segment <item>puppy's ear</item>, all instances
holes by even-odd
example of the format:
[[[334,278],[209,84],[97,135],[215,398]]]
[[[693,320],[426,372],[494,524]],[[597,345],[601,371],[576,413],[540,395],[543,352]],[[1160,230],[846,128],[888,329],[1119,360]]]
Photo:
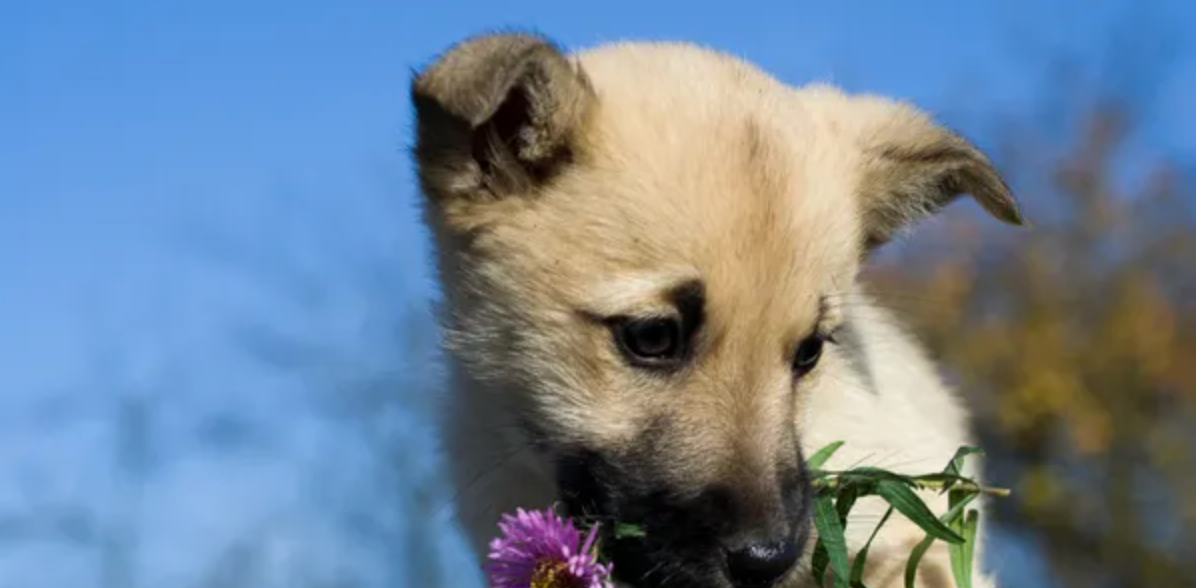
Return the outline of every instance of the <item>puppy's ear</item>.
[[[529,195],[571,160],[577,132],[595,98],[586,76],[549,40],[533,34],[487,34],[459,42],[414,77],[411,89],[416,121],[415,157],[425,193],[433,199],[464,198],[472,201],[501,198],[514,194]]]
[[[962,195],[970,195],[994,218],[1012,225],[1024,225],[1025,221],[1017,201],[1005,181],[986,155],[966,139],[934,122],[927,114],[911,106],[877,97],[856,97],[846,116],[856,116],[859,145],[863,151],[862,176],[858,187],[864,228],[865,248],[870,251],[889,241],[897,233],[923,218],[936,213]]]

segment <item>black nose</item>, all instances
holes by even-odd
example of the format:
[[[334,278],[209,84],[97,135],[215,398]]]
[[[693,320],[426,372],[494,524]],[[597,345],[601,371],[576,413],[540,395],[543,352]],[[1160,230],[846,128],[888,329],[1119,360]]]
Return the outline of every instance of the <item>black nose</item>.
[[[797,562],[799,551],[797,539],[792,535],[782,539],[760,543],[753,543],[742,549],[728,552],[727,560],[730,579],[737,588],[767,588],[772,586],[789,572]]]

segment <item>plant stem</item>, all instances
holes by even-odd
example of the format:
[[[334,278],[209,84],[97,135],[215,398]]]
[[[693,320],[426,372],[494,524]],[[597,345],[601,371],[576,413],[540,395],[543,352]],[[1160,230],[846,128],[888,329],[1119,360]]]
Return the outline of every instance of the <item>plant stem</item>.
[[[969,480],[920,480],[913,477],[910,481],[912,485],[920,489],[936,489],[941,490],[945,489],[958,490],[970,493],[984,494],[1002,497],[1006,497],[1011,494],[1011,490],[1004,488],[986,487]],[[842,485],[839,477],[835,474],[823,473],[815,476],[812,484],[816,490],[821,489],[834,490]]]

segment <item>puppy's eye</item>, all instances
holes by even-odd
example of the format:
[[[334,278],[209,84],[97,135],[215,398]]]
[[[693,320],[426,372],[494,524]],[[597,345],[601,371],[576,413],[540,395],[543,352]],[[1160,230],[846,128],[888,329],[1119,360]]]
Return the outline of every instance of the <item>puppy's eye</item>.
[[[659,366],[671,363],[680,359],[683,350],[682,329],[679,321],[672,318],[631,318],[618,321],[615,326],[615,336],[622,351],[633,363],[649,366]]]
[[[826,338],[823,334],[816,334],[808,337],[800,343],[794,355],[793,362],[793,367],[794,373],[798,376],[804,375],[813,369],[817,364],[821,358]]]

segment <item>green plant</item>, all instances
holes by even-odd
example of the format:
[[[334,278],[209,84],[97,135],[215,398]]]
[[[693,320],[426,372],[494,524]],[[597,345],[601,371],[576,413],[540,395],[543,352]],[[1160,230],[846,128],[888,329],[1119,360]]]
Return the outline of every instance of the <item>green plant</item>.
[[[818,534],[813,560],[812,571],[819,585],[823,585],[828,566],[832,574],[834,588],[866,588],[863,577],[869,549],[873,540],[895,510],[926,531],[926,538],[912,550],[905,569],[905,586],[913,588],[920,561],[935,540],[948,542],[952,573],[958,588],[971,588],[972,572],[979,511],[968,506],[981,494],[1008,496],[1008,489],[985,487],[961,474],[966,458],[983,452],[974,446],[961,447],[942,472],[911,476],[899,474],[875,467],[861,466],[842,471],[823,470],[823,466],[844,443],[840,440],[823,447],[808,460],[816,493],[814,500],[814,521]],[[858,499],[877,495],[890,505],[861,550],[850,560],[844,532],[848,515]],[[914,490],[932,489],[947,493],[949,510],[937,517]]]

